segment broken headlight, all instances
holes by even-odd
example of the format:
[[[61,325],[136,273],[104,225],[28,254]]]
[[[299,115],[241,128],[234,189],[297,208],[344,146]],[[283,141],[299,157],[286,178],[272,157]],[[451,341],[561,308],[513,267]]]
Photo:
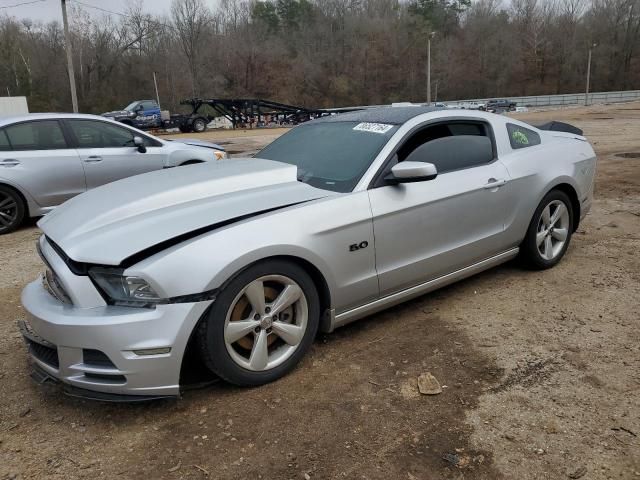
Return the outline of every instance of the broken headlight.
[[[89,269],[89,275],[109,304],[121,306],[148,307],[152,306],[161,302],[162,300],[149,284],[147,281],[140,277],[124,275],[123,269],[112,269],[96,267]]]

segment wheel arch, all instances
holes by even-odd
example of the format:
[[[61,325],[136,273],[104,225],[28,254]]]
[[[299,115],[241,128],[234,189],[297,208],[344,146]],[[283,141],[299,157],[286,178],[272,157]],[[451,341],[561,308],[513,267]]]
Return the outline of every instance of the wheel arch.
[[[572,205],[574,225],[573,226],[573,231],[575,232],[579,226],[581,215],[581,206],[577,191],[575,187],[569,183],[563,182],[555,185],[546,192],[545,196],[550,192],[554,190],[558,190],[563,192],[568,196],[570,200]]]
[[[332,298],[329,283],[319,267],[309,260],[300,256],[289,254],[272,254],[251,262],[247,264],[228,277],[220,287],[222,289],[237,276],[244,271],[258,263],[265,261],[279,260],[296,264],[303,269],[310,275],[318,293],[320,301],[320,310],[321,314],[320,325],[320,331],[328,331],[330,319],[328,313],[332,307]]]
[[[250,263],[239,269],[232,275],[221,285],[220,289],[222,289],[237,276],[247,269],[260,262],[272,260],[279,260],[293,263],[304,269],[310,276],[317,290],[320,301],[320,322],[319,331],[326,332],[331,331],[332,320],[331,309],[331,292],[327,280],[319,268],[310,261],[301,257],[293,255],[271,255]],[[208,308],[195,325],[190,333],[189,339],[182,355],[180,373],[180,381],[181,387],[189,374],[186,369],[196,369],[196,375],[207,376],[207,370],[197,353],[197,346],[195,343],[195,335],[201,323],[210,310]]]
[[[332,303],[331,298],[331,292],[327,280],[321,271],[313,263],[306,259],[300,257],[289,255],[277,255],[264,260],[281,260],[290,262],[296,264],[302,268],[311,276],[317,291],[320,301],[320,331],[330,331],[330,312]]]

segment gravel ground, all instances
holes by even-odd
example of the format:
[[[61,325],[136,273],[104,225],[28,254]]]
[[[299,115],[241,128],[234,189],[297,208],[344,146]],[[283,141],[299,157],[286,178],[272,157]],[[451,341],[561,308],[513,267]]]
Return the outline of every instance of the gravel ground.
[[[33,246],[39,232],[33,223],[11,235],[0,238],[0,478],[305,479],[603,479],[640,479],[640,335],[637,328],[640,300],[640,158],[616,156],[622,153],[640,153],[640,103],[516,115],[526,121],[564,120],[583,128],[599,154],[595,206],[574,237],[564,262],[548,272],[528,272],[513,262],[318,338],[300,367],[281,381],[256,389],[239,389],[222,384],[186,393],[181,400],[138,405],[109,405],[71,399],[50,388],[37,387],[30,381],[25,352],[14,321],[22,316],[19,290],[42,269]],[[254,151],[279,132],[253,132],[238,136],[209,132],[203,136],[234,145],[234,149]],[[416,377],[429,370],[441,382],[443,393],[433,396],[419,395]]]

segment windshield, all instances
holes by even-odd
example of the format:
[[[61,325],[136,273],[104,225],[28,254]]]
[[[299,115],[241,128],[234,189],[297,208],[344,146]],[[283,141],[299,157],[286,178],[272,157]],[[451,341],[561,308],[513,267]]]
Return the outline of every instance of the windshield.
[[[124,108],[124,110],[128,111],[133,112],[140,102],[138,101],[134,101]]]
[[[287,163],[298,166],[298,180],[318,188],[340,192],[351,192],[379,152],[397,129],[396,125],[372,123],[348,122],[324,122],[304,124],[294,128],[257,153],[255,157]]]

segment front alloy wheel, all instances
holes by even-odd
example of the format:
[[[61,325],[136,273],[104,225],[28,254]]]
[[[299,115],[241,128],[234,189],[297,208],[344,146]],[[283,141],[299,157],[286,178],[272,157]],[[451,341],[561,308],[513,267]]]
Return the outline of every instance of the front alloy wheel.
[[[249,370],[260,371],[272,369],[290,358],[302,341],[308,322],[308,306],[306,297],[298,284],[290,278],[280,275],[268,275],[252,281],[237,295],[227,313],[224,330],[226,348],[232,359],[239,365]]]
[[[253,265],[240,273],[222,289],[198,328],[197,339],[203,361],[215,374],[236,385],[251,386],[267,383],[283,376],[295,366],[309,349],[317,331],[319,322],[319,297],[313,281],[304,269],[294,263],[277,260],[266,260]]]

